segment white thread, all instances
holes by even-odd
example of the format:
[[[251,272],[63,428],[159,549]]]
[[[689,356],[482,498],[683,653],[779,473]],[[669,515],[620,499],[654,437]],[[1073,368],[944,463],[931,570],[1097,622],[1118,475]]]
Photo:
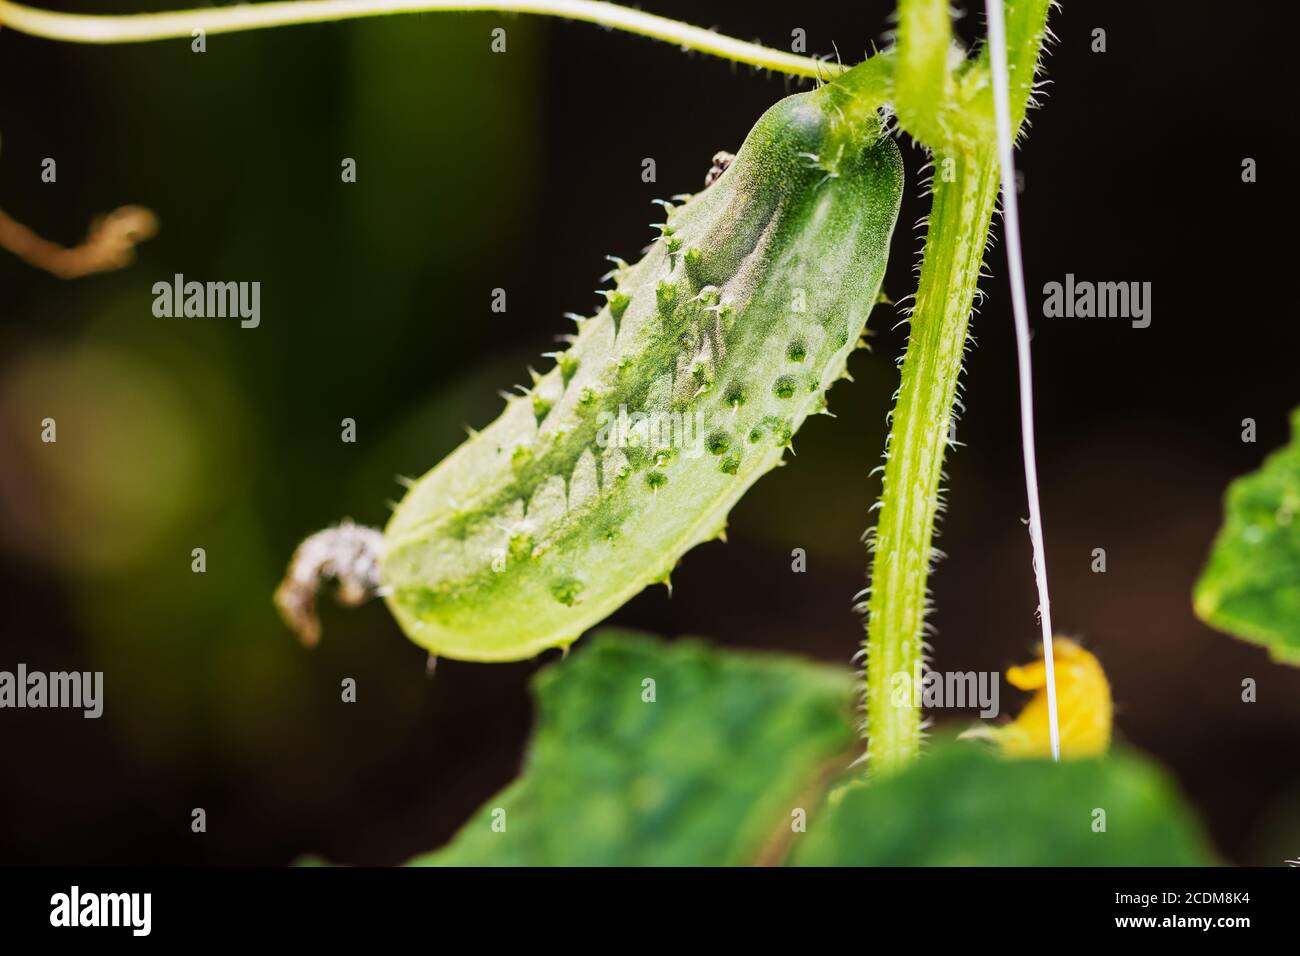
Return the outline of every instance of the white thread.
[[[1030,531],[1043,641],[1051,749],[1054,761],[1061,759],[1049,594],[1038,485],[1034,432],[1032,385],[1027,309],[1020,236],[1009,101],[1009,82],[1002,0],[986,0],[988,37],[990,49],[1003,207],[1003,220],[1017,344],[1022,442]]]

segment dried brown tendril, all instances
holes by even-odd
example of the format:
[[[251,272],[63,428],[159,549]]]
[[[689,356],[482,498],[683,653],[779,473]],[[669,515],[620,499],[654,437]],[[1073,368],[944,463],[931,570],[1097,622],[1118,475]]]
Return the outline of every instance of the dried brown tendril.
[[[29,264],[59,278],[72,279],[123,268],[134,260],[136,245],[158,234],[159,224],[156,215],[144,206],[127,205],[92,220],[85,239],[78,246],[66,247],[45,239],[0,210],[0,248],[5,248]]]
[[[377,594],[380,588],[379,565],[383,550],[383,534],[377,529],[361,526],[346,519],[338,525],[312,534],[300,544],[290,561],[285,577],[275,593],[274,601],[283,618],[305,646],[314,647],[320,640],[321,626],[317,610],[317,596],[327,580],[337,581],[336,600],[345,607],[357,606]]]

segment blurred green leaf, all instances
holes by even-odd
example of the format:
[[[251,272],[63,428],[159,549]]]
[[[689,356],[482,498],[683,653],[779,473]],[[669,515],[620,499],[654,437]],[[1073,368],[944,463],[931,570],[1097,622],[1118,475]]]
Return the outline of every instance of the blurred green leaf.
[[[864,785],[854,785],[831,800],[825,816],[810,820],[807,834],[797,840],[791,861],[797,865],[1111,866],[1208,865],[1214,862],[1205,842],[1170,782],[1160,770],[1140,757],[1120,752],[1101,759],[1062,762],[1006,760],[983,748],[949,742],[931,750],[905,772]],[[1104,810],[1105,832],[1094,829],[1099,813]]]
[[[1241,638],[1267,647],[1275,660],[1300,666],[1300,519],[1300,408],[1292,413],[1292,443],[1269,457],[1259,471],[1236,480],[1228,488],[1225,503],[1225,519],[1194,593],[1195,611],[1204,622]]]
[[[572,657],[539,673],[535,685],[540,723],[522,777],[482,808],[445,849],[412,860],[415,865],[732,865],[756,862],[774,835],[789,831],[790,813],[800,800],[816,802],[819,770],[855,745],[851,715],[854,686],[851,672],[789,658],[719,651],[694,639],[667,643],[626,632],[604,631]],[[646,701],[648,681],[653,679],[654,703]]]

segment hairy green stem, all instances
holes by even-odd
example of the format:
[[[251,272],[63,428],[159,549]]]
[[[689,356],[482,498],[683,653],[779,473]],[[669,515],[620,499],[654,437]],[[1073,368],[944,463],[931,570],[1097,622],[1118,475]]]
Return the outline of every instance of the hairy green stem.
[[[900,124],[916,139],[930,144],[946,142],[951,138],[945,114],[951,113],[955,83],[948,69],[949,54],[953,51],[951,21],[947,0],[901,0],[899,7],[898,47],[894,105]]]
[[[925,644],[925,623],[935,524],[942,506],[941,481],[970,316],[999,187],[999,168],[993,124],[987,49],[950,74],[951,29],[946,0],[901,0],[893,95],[900,125],[932,150],[935,167],[933,194],[920,277],[886,452],[879,520],[874,532],[866,624],[866,733],[869,770],[884,775],[910,763],[920,752],[922,713],[919,691]],[[1046,32],[1048,0],[1005,0],[1013,129],[1019,129],[1033,91],[1033,78]]]
[[[714,31],[599,0],[367,0],[295,0],[157,13],[125,15],[87,15],[58,13],[0,0],[0,24],[18,31],[50,39],[97,44],[129,43],[191,37],[195,29],[214,34],[407,13],[448,12],[490,12],[547,15],[587,22],[669,42],[688,49],[792,75],[829,79],[845,71],[839,64],[777,50],[718,34]]]
[[[875,535],[870,597],[868,601],[867,720],[869,766],[873,773],[887,773],[912,760],[920,751],[921,713],[917,690],[923,656],[923,633],[935,522],[940,509],[942,468],[972,307],[998,187],[998,167],[991,149],[940,158],[941,169],[951,159],[951,182],[937,173],[924,257],[890,435],[887,441],[881,514]]]

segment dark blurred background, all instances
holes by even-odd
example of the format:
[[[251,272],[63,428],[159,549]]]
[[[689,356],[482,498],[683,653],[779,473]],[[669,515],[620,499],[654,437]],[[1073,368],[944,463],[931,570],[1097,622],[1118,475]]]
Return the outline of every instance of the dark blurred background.
[[[52,239],[79,240],[91,216],[130,201],[155,209],[163,230],[123,272],[63,283],[0,254],[0,571],[7,600],[0,626],[0,668],[104,670],[106,711],[98,722],[64,710],[0,712],[0,862],[287,862],[309,852],[341,863],[392,863],[439,844],[517,771],[530,725],[529,675],[553,658],[506,666],[441,662],[435,679],[379,603],[351,613],[327,606],[323,645],[308,653],[280,625],[269,598],[298,540],[343,516],[382,525],[401,475],[419,475],[498,413],[499,399],[565,328],[562,312],[590,309],[606,252],[633,258],[651,235],[652,199],[699,188],[714,150],[735,148],[764,107],[801,84],[588,25],[491,15],[427,15],[211,37],[202,56],[185,41],[103,48],[58,44],[0,30],[0,208]],[[1041,470],[1056,622],[1100,655],[1115,688],[1119,737],[1167,765],[1228,861],[1274,864],[1300,851],[1300,673],[1194,620],[1189,593],[1219,522],[1224,486],[1286,440],[1286,413],[1298,401],[1291,236],[1278,223],[1290,168],[1282,131],[1293,87],[1278,4],[1092,2],[1056,14],[1048,96],[1020,157],[1028,284],[1036,313],[1044,282],[1065,277],[1153,282],[1153,321],[1039,319],[1034,322]],[[798,436],[796,461],[762,480],[734,512],[729,540],[688,554],[673,581],[633,599],[613,622],[669,635],[696,633],[730,646],[791,651],[846,665],[863,635],[851,605],[867,564],[861,542],[906,330],[881,306],[872,353],[858,353],[830,401],[837,418],[813,419]],[[1037,627],[1019,448],[1013,337],[999,244],[969,363],[940,546],[949,555],[933,577],[936,668],[1000,670],[1032,653]],[[887,32],[893,3],[652,1],[649,9],[785,48],[800,27],[811,51],[854,59]],[[151,285],[179,271],[191,279],[260,280],[262,324],[154,318]],[[918,241],[920,151],[905,146],[909,183],[885,290],[897,300],[911,291]],[[58,420],[58,444],[40,444],[43,417]],[[358,680],[358,703],[339,703],[342,678]],[[358,183],[340,183],[342,158],[357,159]],[[42,158],[57,159],[57,184],[40,182]],[[1242,678],[1258,681],[1258,703],[1240,702]],[[491,53],[489,32],[506,27],[507,53]],[[1242,158],[1258,160],[1259,182],[1241,182]],[[489,310],[494,287],[508,290],[508,313]],[[790,572],[794,547],[807,549],[808,573]],[[191,833],[193,807],[207,810],[208,833]],[[207,573],[190,572],[192,548],[206,548]],[[358,442],[340,442],[342,418],[358,422]],[[642,158],[657,160],[657,183],[641,181]],[[1245,417],[1258,421],[1258,443],[1241,442]],[[1107,552],[1107,573],[1089,571],[1096,547]],[[1107,52],[1090,52],[1095,27],[1106,29]],[[122,12],[183,5],[137,0]]]

